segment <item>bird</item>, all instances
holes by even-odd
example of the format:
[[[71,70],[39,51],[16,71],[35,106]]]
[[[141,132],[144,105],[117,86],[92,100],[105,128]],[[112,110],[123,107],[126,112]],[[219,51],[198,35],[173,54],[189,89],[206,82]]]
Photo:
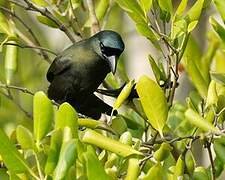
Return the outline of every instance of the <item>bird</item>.
[[[60,104],[64,102],[68,102],[72,106],[80,113],[88,117],[90,117],[96,120],[100,118],[102,113],[110,115],[112,111],[112,107],[103,101],[95,95],[95,92],[104,80],[108,73],[112,72],[114,74],[116,71],[117,63],[118,59],[124,50],[125,46],[121,36],[117,32],[110,30],[103,30],[88,38],[75,43],[58,54],[56,58],[54,59],[47,72],[46,77],[50,84],[47,93],[49,98]],[[114,111],[114,116],[116,113]]]

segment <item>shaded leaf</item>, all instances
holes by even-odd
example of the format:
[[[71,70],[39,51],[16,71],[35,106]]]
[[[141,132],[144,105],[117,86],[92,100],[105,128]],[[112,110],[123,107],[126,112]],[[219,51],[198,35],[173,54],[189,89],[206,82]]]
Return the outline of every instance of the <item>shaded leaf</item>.
[[[166,98],[163,91],[157,83],[150,79],[146,76],[142,76],[137,84],[136,88],[142,104],[143,108],[150,123],[155,129],[159,131],[160,135],[163,136],[163,135],[162,131],[167,119],[168,112],[168,108]]]
[[[213,17],[210,17],[209,21],[211,25],[212,25],[214,29],[218,34],[220,38],[221,38],[224,43],[225,41],[225,31],[224,27],[217,22]]]
[[[208,107],[212,105],[217,105],[218,97],[216,89],[216,83],[213,79],[210,83],[209,87],[208,88],[208,93],[206,101],[206,107]]]
[[[36,17],[39,22],[50,27],[55,28],[59,28],[59,26],[54,22],[50,19],[45,16],[41,15],[37,15]]]
[[[220,73],[212,72],[210,73],[212,78],[212,79],[219,83],[223,85],[225,85],[225,73]]]
[[[102,165],[98,159],[96,154],[94,150],[91,146],[88,146],[86,152],[84,152],[83,157],[85,161],[86,171],[87,179],[96,180],[109,180],[111,179],[106,173]]]

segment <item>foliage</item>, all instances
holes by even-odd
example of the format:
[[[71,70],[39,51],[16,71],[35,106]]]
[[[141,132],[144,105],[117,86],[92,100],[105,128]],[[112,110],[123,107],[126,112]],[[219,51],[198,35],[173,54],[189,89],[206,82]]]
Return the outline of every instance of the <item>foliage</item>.
[[[139,179],[216,179],[222,174],[225,162],[225,140],[224,136],[225,100],[225,16],[224,12],[225,1],[219,0],[197,0],[191,3],[187,0],[177,2],[169,0],[98,0],[95,8],[92,0],[22,0],[16,1],[0,0],[0,49],[1,53],[0,62],[0,127],[0,154],[1,158],[0,179],[34,179],[38,180],[51,179],[124,179],[128,180]],[[39,25],[60,30],[72,44],[102,29],[113,29],[122,33],[122,23],[117,20],[121,17],[121,12],[129,16],[134,24],[138,33],[146,38],[148,42],[152,44],[157,53],[157,57],[149,56],[149,63],[156,80],[144,75],[136,83],[128,78],[124,64],[125,57],[121,58],[116,76],[109,74],[104,83],[107,88],[118,88],[121,84],[127,83],[115,101],[113,110],[124,109],[115,117],[111,117],[110,121],[97,121],[81,115],[68,103],[58,104],[48,99],[43,91],[48,84],[44,79],[47,66],[56,54],[40,28]],[[195,30],[200,28],[201,14],[208,13],[213,5],[220,17],[210,16],[206,24],[212,28],[207,33],[208,44],[203,52],[194,35]],[[195,88],[186,98],[186,104],[174,100],[176,89],[180,87],[179,77],[184,75],[184,70]],[[205,167],[196,163],[197,157],[193,152],[196,141],[207,150],[210,165]],[[129,95],[135,88],[140,98],[129,99]],[[41,68],[37,65],[41,59]]]

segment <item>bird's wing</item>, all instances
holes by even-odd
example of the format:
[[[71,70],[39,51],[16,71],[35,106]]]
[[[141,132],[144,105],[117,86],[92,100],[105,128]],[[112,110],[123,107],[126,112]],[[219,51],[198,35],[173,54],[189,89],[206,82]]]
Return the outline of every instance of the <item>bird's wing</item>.
[[[63,57],[60,56],[56,57],[54,61],[52,63],[49,68],[46,76],[48,81],[51,82],[53,81],[54,77],[55,76],[63,72],[69,68],[70,68],[72,63],[70,59],[66,57],[67,58],[61,58]]]

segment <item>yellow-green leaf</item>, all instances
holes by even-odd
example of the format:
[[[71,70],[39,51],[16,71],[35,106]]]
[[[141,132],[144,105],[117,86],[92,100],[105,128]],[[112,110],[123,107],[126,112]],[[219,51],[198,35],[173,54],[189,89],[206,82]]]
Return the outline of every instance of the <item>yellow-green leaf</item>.
[[[137,84],[136,88],[141,101],[141,103],[148,119],[149,123],[158,131],[159,131],[160,135],[163,136],[163,132],[162,131],[167,119],[168,111],[168,107],[167,103],[166,98],[163,91],[158,84],[146,76],[142,76]]]
[[[40,140],[48,133],[51,127],[51,125],[53,121],[53,106],[51,102],[45,94],[41,91],[40,91],[36,93],[35,93],[33,101],[33,109],[34,127],[34,132],[35,140],[37,141],[37,145],[39,145]]]
[[[216,89],[216,83],[213,79],[210,83],[209,87],[208,88],[208,93],[206,101],[206,107],[208,107],[212,105],[217,105],[218,97]]]
[[[125,85],[125,86],[120,93],[115,102],[113,106],[113,109],[116,110],[117,110],[128,97],[129,96],[134,85],[134,80],[131,81]]]
[[[225,23],[225,10],[224,12],[225,8],[225,1],[223,0],[213,0],[215,5],[223,20]]]
[[[18,126],[17,126],[16,130],[16,134],[17,140],[23,149],[35,149],[35,146],[34,139],[31,132],[26,128],[20,125]]]
[[[38,21],[41,22],[41,23],[53,28],[59,28],[59,27],[56,23],[45,16],[41,15],[38,15],[36,16]]]
[[[191,109],[188,109],[187,111],[186,109],[185,116],[190,123],[201,129],[203,129],[201,130],[208,132],[206,131],[217,132],[218,134],[219,130],[219,129],[215,127],[209,122],[203,118],[196,112]]]

